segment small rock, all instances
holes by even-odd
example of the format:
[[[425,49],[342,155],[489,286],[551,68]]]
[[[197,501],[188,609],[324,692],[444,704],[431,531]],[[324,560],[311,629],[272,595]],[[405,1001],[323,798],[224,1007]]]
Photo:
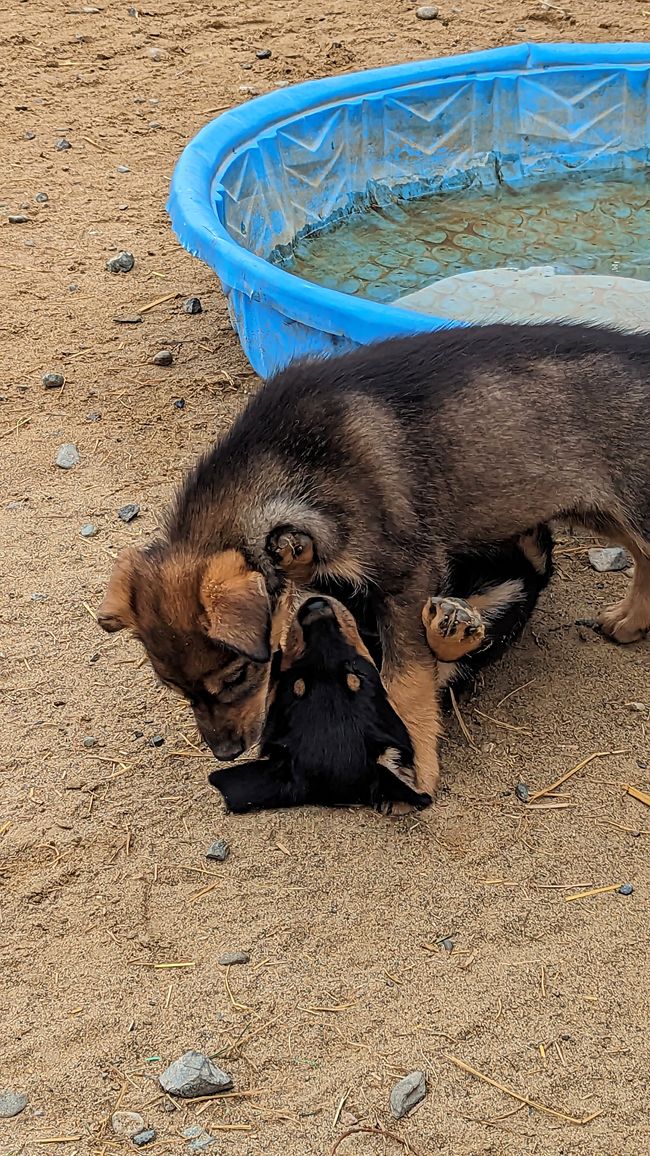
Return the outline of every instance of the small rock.
[[[609,548],[596,548],[588,550],[588,557],[591,567],[599,573],[623,571],[630,567],[634,561],[631,556],[623,547],[613,547]]]
[[[11,224],[21,224],[28,223],[30,219],[28,215],[24,214],[10,214],[8,217],[8,222]]]
[[[118,516],[123,522],[128,524],[138,516],[140,512],[140,506],[136,503],[131,503],[121,507],[118,511]]]
[[[453,938],[448,937],[440,940],[440,945],[442,949],[449,953],[453,951],[455,944]]]
[[[62,388],[65,382],[64,375],[54,372],[48,372],[43,375],[42,379],[42,383],[45,389],[55,389]]]
[[[185,1098],[191,1098],[209,1095],[232,1088],[232,1078],[220,1069],[205,1055],[191,1049],[172,1063],[159,1077],[160,1084],[165,1092]]]
[[[176,398],[173,402],[174,408],[179,410],[183,410],[186,404],[185,399],[181,398]]]
[[[91,523],[86,523],[81,526],[80,531],[80,535],[84,538],[91,538],[95,536],[98,532],[97,526]]]
[[[154,46],[148,49],[148,55],[150,59],[154,62],[161,62],[166,58],[167,54],[163,49]]]
[[[625,896],[629,896],[633,893],[634,889],[633,885],[629,883],[624,883],[619,887],[618,891],[621,895]]]
[[[218,961],[220,966],[227,966],[248,964],[250,961],[250,954],[244,951],[234,951],[236,952],[227,953],[220,957]]]
[[[162,350],[154,354],[151,360],[152,364],[159,366],[164,366],[166,367],[172,365],[173,361],[173,354],[168,350]]]
[[[111,1117],[111,1123],[112,1129],[115,1135],[131,1138],[137,1134],[142,1132],[145,1126],[145,1122],[142,1116],[137,1112],[122,1110],[118,1110],[113,1113]]]
[[[630,702],[626,704],[628,709],[636,713],[647,713],[649,708],[644,702],[638,702]]]
[[[38,192],[35,197],[35,201],[38,203],[47,203],[49,200],[49,195],[45,192]]]
[[[203,310],[201,300],[197,297],[189,297],[184,303],[183,308],[186,313],[192,315],[200,314]]]
[[[138,1147],[142,1147],[150,1143],[156,1139],[156,1130],[153,1128],[149,1128],[141,1131],[132,1137],[133,1143]]]
[[[133,269],[135,262],[135,258],[133,254],[127,251],[120,251],[118,254],[108,260],[105,267],[109,272],[116,273],[128,272]]]
[[[125,174],[129,174],[130,170],[129,166],[125,165],[118,165],[115,170],[120,174],[124,175]]]
[[[256,51],[256,58],[260,60],[269,59],[272,55],[272,51],[267,48]]]
[[[55,463],[59,468],[67,470],[73,468],[79,464],[80,460],[80,455],[75,445],[71,443],[66,443],[60,447],[56,454]]]
[[[22,1112],[28,1104],[28,1097],[25,1093],[19,1092],[14,1092],[8,1089],[0,1089],[0,1118],[11,1118],[16,1116]]]
[[[30,141],[36,139],[36,133],[35,133],[31,131],[25,131],[23,139],[27,141]]]
[[[191,1142],[187,1146],[189,1152],[200,1152],[216,1143],[216,1138],[212,1136],[204,1129],[197,1125],[190,1125],[182,1130],[182,1136]]]
[[[396,1084],[393,1088],[390,1095],[390,1109],[395,1119],[399,1120],[409,1114],[426,1095],[426,1082],[424,1073],[420,1071],[414,1071]]]
[[[60,138],[56,143],[55,147],[56,151],[66,151],[71,149],[72,147],[71,143],[65,138]]]
[[[45,602],[47,599],[47,595],[39,592],[35,592],[30,595],[30,599],[35,602]]]
[[[515,796],[523,803],[528,803],[530,794],[528,785],[520,781],[515,788]]]
[[[101,420],[102,414],[98,412],[93,412],[86,415],[86,421],[91,422],[96,422]]]
[[[150,747],[157,748],[161,747],[165,742],[164,736],[157,734],[148,740],[148,744]]]
[[[82,744],[84,748],[88,749],[92,749],[98,745],[98,741],[95,737],[91,736],[86,736],[83,740]]]
[[[415,14],[418,19],[426,21],[435,20],[438,16],[438,8],[434,6],[422,6],[417,8]]]
[[[212,843],[206,853],[206,859],[223,862],[228,858],[230,851],[229,845],[224,839],[218,839]]]
[[[252,86],[248,85],[240,85],[239,88],[239,94],[255,97],[260,95],[260,90]]]
[[[134,325],[142,323],[143,319],[141,315],[116,315],[113,319],[114,322],[119,324]]]

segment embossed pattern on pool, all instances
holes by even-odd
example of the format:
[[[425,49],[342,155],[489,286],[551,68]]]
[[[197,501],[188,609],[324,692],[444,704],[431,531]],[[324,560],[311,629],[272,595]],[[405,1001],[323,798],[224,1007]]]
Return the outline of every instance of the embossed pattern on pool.
[[[379,302],[389,302],[445,278],[475,269],[553,266],[558,273],[615,275],[650,281],[650,171],[602,176],[568,175],[565,179],[514,188],[505,186],[432,195],[361,212],[302,238],[293,245],[291,254],[278,262],[283,268],[311,282]]]

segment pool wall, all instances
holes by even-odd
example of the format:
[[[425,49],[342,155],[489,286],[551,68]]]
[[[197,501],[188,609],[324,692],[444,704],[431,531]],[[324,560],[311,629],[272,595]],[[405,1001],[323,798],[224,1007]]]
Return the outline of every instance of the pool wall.
[[[525,44],[335,77],[279,90],[234,109],[207,125],[185,149],[173,174],[168,205],[173,227],[182,245],[216,271],[226,296],[233,326],[253,367],[264,378],[294,358],[340,351],[377,339],[455,323],[344,295],[294,276],[267,259],[297,235],[357,209],[362,202],[388,188],[405,198],[464,185],[475,174],[483,184],[498,180],[516,184],[573,171],[603,172],[647,166],[650,137],[650,44]]]

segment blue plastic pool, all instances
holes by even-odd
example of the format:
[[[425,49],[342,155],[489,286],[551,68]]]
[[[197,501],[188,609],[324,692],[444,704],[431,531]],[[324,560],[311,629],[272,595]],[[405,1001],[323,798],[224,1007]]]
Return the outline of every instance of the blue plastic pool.
[[[457,323],[448,316],[434,316],[340,292],[294,275],[277,264],[277,254],[311,232],[388,198],[408,200],[478,183],[482,189],[501,181],[513,187],[567,174],[632,174],[647,170],[650,138],[650,44],[588,44],[523,45],[335,77],[280,90],[231,110],[206,126],[184,150],[173,176],[168,207],[175,232],[184,247],[215,270],[226,295],[232,321],[252,366],[264,377],[296,357],[347,349],[379,338]]]

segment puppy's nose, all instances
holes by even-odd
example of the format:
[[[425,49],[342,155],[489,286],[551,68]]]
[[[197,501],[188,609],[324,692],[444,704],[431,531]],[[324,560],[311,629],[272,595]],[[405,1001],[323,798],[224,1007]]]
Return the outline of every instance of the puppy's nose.
[[[325,599],[316,597],[308,600],[304,603],[299,612],[298,617],[299,621],[302,626],[309,626],[318,621],[334,617],[334,612],[331,606]]]

